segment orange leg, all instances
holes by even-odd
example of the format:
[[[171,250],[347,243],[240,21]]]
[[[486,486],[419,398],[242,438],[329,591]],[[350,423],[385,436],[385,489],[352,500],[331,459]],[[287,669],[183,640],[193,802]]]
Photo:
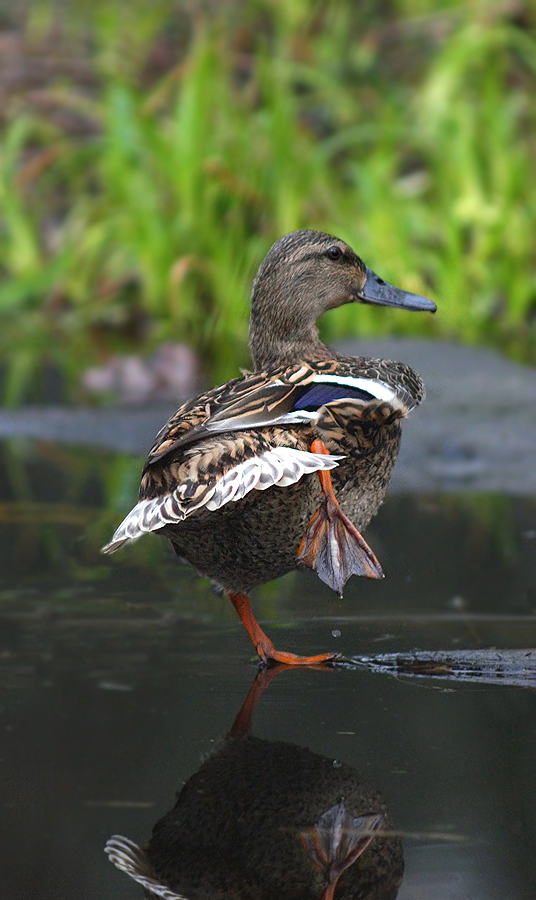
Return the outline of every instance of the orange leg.
[[[330,498],[333,502],[338,503],[335,496],[333,489],[330,470],[320,471],[318,473],[323,493]],[[315,439],[311,445],[311,452],[320,454],[329,455],[329,451],[325,444],[319,439]]]
[[[321,496],[319,509],[311,519],[301,542],[296,559],[298,564],[306,565],[314,570],[322,580],[341,595],[345,584],[349,577],[354,574],[372,578],[383,578],[383,572],[379,561],[358,530],[343,512],[334,494],[330,470],[318,472],[321,485]],[[329,454],[328,450],[320,439],[312,442],[311,450],[315,453]]]
[[[245,594],[229,591],[228,595],[244,626],[261,661],[265,663],[274,662],[290,665],[312,665],[332,661],[337,654],[327,653],[309,657],[301,656],[276,650],[273,644],[263,631],[254,617],[249,598]]]

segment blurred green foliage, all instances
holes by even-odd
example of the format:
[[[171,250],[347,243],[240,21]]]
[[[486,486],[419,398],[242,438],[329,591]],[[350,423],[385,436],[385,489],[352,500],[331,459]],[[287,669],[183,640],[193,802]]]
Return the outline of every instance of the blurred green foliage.
[[[210,379],[224,380],[247,362],[248,293],[252,274],[272,242],[284,232],[305,226],[330,231],[348,240],[383,278],[437,300],[440,313],[433,319],[383,310],[345,308],[329,315],[323,326],[326,339],[384,332],[434,334],[497,344],[522,359],[536,360],[535,168],[536,8],[528,2],[474,2],[457,5],[446,0],[392,0],[386,3],[285,0],[192,4],[175,0],[57,3],[35,0],[1,17],[0,61],[0,352],[4,367],[4,400],[12,404],[33,396],[44,364],[63,372],[71,398],[77,398],[82,371],[116,352],[148,352],[170,338],[194,345]],[[23,74],[13,79],[10,64]]]

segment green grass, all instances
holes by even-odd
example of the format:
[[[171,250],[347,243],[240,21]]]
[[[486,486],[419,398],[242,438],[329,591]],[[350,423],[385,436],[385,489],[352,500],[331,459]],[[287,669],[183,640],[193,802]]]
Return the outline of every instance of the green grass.
[[[379,18],[375,4],[287,2],[228,2],[221,11],[188,17],[176,2],[72,4],[53,40],[85,60],[86,82],[59,67],[40,96],[24,91],[10,101],[2,128],[0,150],[0,354],[5,363],[4,400],[12,404],[35,395],[43,365],[51,365],[64,373],[70,398],[78,398],[82,371],[116,352],[148,353],[166,339],[194,345],[211,380],[226,379],[247,361],[248,298],[252,274],[271,243],[284,232],[304,226],[331,231],[347,239],[383,278],[436,299],[440,311],[434,319],[366,308],[345,308],[325,318],[325,338],[385,333],[430,334],[498,345],[519,358],[536,361],[535,157],[536,17],[530,7],[514,21],[493,2],[475,6],[400,0]],[[31,46],[50,49],[51,7],[42,0],[31,4],[24,28]],[[158,49],[170,57],[159,69],[151,61]]]

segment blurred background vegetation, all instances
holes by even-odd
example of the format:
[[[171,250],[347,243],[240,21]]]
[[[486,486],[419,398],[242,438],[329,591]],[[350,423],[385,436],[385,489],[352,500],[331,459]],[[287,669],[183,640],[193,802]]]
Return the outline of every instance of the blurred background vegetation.
[[[518,359],[536,362],[536,6],[534,0],[455,2],[448,0],[212,0],[26,0],[0,0],[0,347],[2,400],[10,405],[39,398],[46,372],[60,376],[63,400],[84,400],[83,373],[119,354],[147,356],[168,340],[193,346],[208,380],[225,380],[246,364],[250,279],[269,246],[279,235],[302,226],[330,231],[348,240],[383,278],[437,300],[441,312],[434,318],[363,308],[342,308],[325,319],[324,338],[391,333],[431,334],[498,346]]]

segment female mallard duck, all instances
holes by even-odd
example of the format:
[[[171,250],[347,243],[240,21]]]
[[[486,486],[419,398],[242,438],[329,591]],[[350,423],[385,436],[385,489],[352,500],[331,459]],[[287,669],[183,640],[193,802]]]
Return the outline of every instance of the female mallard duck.
[[[138,503],[124,520],[102,552],[109,553],[149,531],[167,536],[177,554],[220,585],[228,594],[260,658],[296,665],[333,660],[334,654],[305,657],[277,651],[255,620],[247,594],[257,585],[280,576],[298,566],[309,566],[340,595],[351,574],[383,578],[381,566],[361,534],[383,499],[400,444],[400,419],[424,399],[424,386],[419,376],[405,364],[385,360],[345,357],[330,350],[321,342],[315,322],[323,312],[353,301],[435,312],[435,304],[423,297],[399,290],[376,276],[344,241],[317,231],[303,230],[285,235],[274,244],[262,264],[253,285],[249,343],[255,370],[184,403],[158,434],[143,471]]]

